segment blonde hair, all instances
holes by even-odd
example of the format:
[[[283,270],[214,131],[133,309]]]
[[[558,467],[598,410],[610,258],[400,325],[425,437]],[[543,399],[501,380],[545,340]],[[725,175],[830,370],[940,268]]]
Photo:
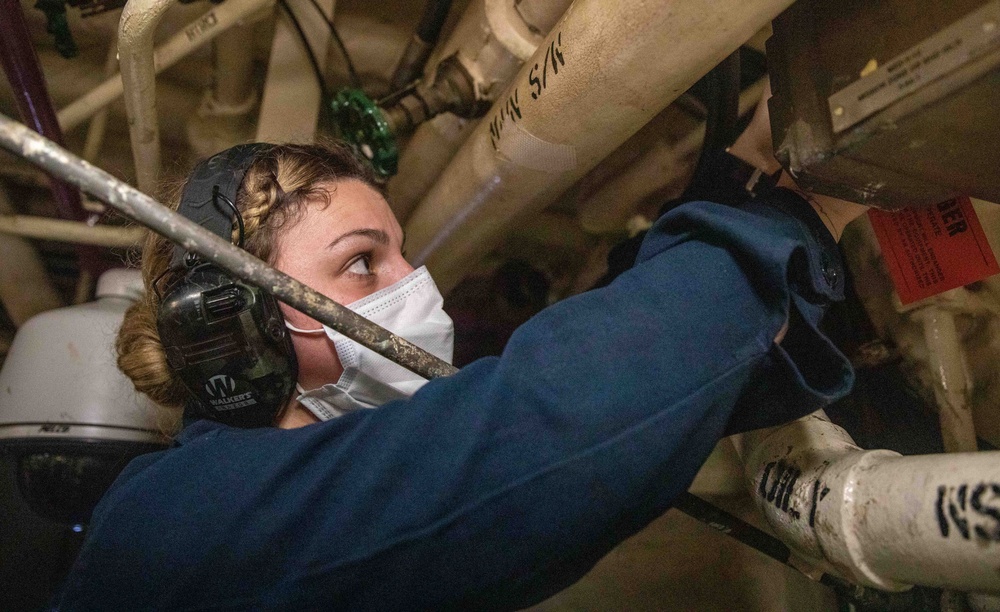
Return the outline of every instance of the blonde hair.
[[[265,262],[273,265],[277,240],[283,227],[298,218],[307,204],[325,205],[330,201],[322,184],[349,179],[360,180],[385,196],[384,188],[369,166],[342,143],[328,143],[321,145],[278,145],[257,156],[246,172],[235,202],[244,222],[244,249]],[[160,423],[164,430],[176,429],[183,406],[191,396],[168,364],[157,330],[158,293],[153,286],[154,281],[163,286],[184,273],[169,268],[174,246],[168,239],[150,231],[144,242],[141,265],[145,289],[144,297],[128,308],[117,338],[118,366],[131,379],[138,390],[166,409],[169,422]],[[175,197],[171,207],[177,209],[180,199]]]

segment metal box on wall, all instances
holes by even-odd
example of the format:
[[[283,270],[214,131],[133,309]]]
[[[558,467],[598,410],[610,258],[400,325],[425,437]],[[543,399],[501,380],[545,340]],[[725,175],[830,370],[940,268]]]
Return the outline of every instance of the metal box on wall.
[[[774,34],[766,45],[773,92],[770,109],[776,156],[804,187],[822,193],[883,208],[940,202],[962,194],[1000,203],[1000,12],[1000,0],[840,0],[799,0],[774,21]]]

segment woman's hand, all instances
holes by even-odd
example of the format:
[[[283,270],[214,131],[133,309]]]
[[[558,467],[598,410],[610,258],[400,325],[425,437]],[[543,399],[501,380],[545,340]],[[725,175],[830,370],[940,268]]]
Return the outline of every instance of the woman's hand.
[[[765,87],[750,124],[729,149],[730,153],[753,165],[768,174],[773,174],[781,168],[773,153],[772,141],[767,101],[771,95],[769,82]],[[806,191],[800,188],[788,172],[783,172],[778,182],[778,186],[789,188],[797,193],[810,203],[834,238],[838,242],[846,225],[868,210],[868,206]]]

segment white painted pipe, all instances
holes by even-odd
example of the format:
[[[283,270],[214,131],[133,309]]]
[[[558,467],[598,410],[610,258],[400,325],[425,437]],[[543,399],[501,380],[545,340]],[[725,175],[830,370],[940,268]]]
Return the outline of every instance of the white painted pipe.
[[[253,54],[247,51],[247,41],[252,40],[256,30],[254,23],[236,26],[213,41],[212,68],[212,83],[206,90],[197,109],[188,119],[185,131],[192,150],[197,157],[207,157],[219,151],[249,140],[253,133],[253,111],[257,105],[258,96],[253,83]]]
[[[91,119],[87,132],[82,157],[93,164],[99,154],[102,147],[107,126],[109,110],[107,105],[98,111]],[[109,78],[116,74],[118,65],[117,52],[117,47],[113,42],[108,48],[104,69],[104,77]]]
[[[971,405],[968,396],[970,389],[963,347],[956,327],[955,316],[946,306],[932,304],[914,313],[915,318],[922,322],[928,353],[928,362],[933,382],[933,386],[945,452],[974,452],[978,449]]]
[[[175,0],[129,0],[123,9],[119,23],[118,37],[119,57],[125,104],[138,189],[147,193],[153,193],[157,187],[160,165],[159,129],[156,108],[154,50],[153,39],[156,27],[167,10],[174,4]]]
[[[262,142],[310,142],[314,140],[323,94],[300,36],[283,10],[275,23],[266,81],[263,89],[255,139]],[[330,39],[330,34],[326,24],[316,13],[316,8],[305,0],[288,0],[287,8],[297,16],[306,39],[315,54],[319,70],[325,75]],[[317,0],[317,4],[328,18],[332,19],[335,12],[335,0]]]
[[[227,29],[260,11],[272,7],[275,0],[239,0],[214,6],[156,48],[153,54],[154,71],[158,73],[170,67]],[[58,112],[57,116],[61,129],[66,132],[76,127],[122,95],[123,87],[121,75],[116,74]]]
[[[415,262],[428,265],[442,290],[448,292],[478,260],[495,247],[517,217],[541,210],[735,49],[790,4],[793,0],[701,0],[653,2],[626,0],[610,5],[599,0],[576,0],[465,143],[405,226]]]
[[[89,225],[85,223],[53,218],[22,215],[0,214],[0,239],[4,240],[11,236],[97,246],[110,248],[117,247],[136,247],[145,234],[145,229],[138,227],[127,227],[104,225]],[[5,263],[4,268],[14,267]]]
[[[846,432],[830,422],[822,410],[786,425],[743,434],[736,441],[745,465],[745,473],[752,497],[775,534],[799,554],[859,584],[887,590],[902,590],[913,584],[981,592],[1000,592],[1000,452],[962,453],[905,457],[888,450],[865,451],[857,447]]]
[[[569,6],[572,0],[523,0],[518,7],[513,0],[473,0],[466,9],[451,35],[432,55],[425,70],[425,79],[432,80],[439,61],[454,55],[474,80],[477,99],[493,102],[526,59],[532,55],[558,18]],[[477,124],[477,120],[468,120],[446,112],[418,127],[400,157],[398,174],[388,184],[390,201],[398,218],[404,223]]]
[[[49,276],[34,246],[28,241],[20,237],[8,235],[0,235],[0,294],[0,301],[13,323],[18,327],[37,314],[60,307],[64,305]],[[5,190],[0,187],[0,215],[9,215],[14,212]]]
[[[663,199],[675,198],[683,189],[684,179],[690,177],[704,141],[706,125],[702,123],[678,141],[669,144],[659,137],[643,139],[646,152],[636,161],[603,185],[582,203],[578,209],[579,221],[584,230],[591,233],[610,233],[623,231],[627,222],[635,213],[637,206],[647,198],[664,190],[672,185],[676,185],[676,193]],[[766,80],[762,79],[740,93],[738,113],[742,116],[754,109],[762,94]],[[651,127],[659,128],[655,121],[645,127],[637,136]],[[625,146],[631,145],[633,138]]]

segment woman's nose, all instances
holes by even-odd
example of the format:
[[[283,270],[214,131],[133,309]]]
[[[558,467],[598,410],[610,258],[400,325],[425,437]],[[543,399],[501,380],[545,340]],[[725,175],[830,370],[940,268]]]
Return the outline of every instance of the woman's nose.
[[[384,283],[381,288],[394,284],[413,272],[416,269],[400,254],[393,258],[389,265],[389,269],[387,274],[383,275]]]

